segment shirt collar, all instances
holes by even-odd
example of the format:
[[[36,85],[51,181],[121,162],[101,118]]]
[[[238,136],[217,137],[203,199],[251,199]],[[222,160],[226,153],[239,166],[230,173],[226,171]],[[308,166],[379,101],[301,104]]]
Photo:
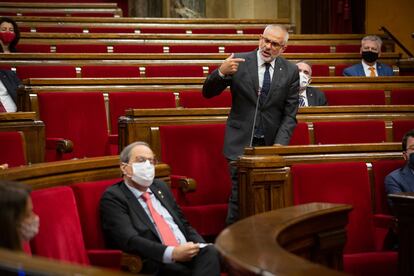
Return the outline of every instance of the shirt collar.
[[[375,64],[371,66],[367,64],[366,64],[364,60],[362,60],[362,65],[364,69],[364,71],[368,71],[369,69],[367,68],[372,67],[374,67],[376,71],[377,69],[377,62],[373,63]]]
[[[129,185],[124,181],[125,186],[133,193],[136,198],[140,198],[144,192],[141,191],[134,187],[130,185]],[[151,196],[152,192],[149,188],[145,191],[148,192]]]

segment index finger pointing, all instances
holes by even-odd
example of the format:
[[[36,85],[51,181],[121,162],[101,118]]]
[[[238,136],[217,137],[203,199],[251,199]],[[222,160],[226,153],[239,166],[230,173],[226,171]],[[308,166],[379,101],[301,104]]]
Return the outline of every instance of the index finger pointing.
[[[231,59],[231,61],[239,63],[241,62],[245,62],[245,59],[243,58],[235,58]]]

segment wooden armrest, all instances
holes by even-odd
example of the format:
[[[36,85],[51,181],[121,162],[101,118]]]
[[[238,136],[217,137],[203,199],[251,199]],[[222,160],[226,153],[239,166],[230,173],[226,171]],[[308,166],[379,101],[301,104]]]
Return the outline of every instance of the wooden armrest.
[[[136,274],[140,272],[142,268],[142,258],[137,255],[128,254],[124,252],[122,253],[121,262],[121,267],[122,269],[130,272]]]
[[[69,153],[73,151],[73,143],[71,140],[60,138],[46,138],[46,149],[56,150],[57,152],[62,153]]]
[[[197,183],[194,179],[186,177],[187,176],[171,175],[171,187],[174,188],[178,188],[182,190],[184,192],[191,192],[196,190]]]

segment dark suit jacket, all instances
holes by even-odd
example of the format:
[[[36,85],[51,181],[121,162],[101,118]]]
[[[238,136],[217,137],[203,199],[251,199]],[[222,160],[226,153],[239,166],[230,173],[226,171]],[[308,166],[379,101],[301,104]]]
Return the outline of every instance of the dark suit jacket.
[[[224,144],[224,155],[231,160],[236,160],[239,156],[243,154],[244,148],[249,145],[251,137],[259,87],[257,59],[257,51],[236,54],[234,58],[244,58],[245,62],[240,63],[238,70],[233,76],[220,77],[217,69],[208,76],[203,86],[203,93],[204,97],[209,98],[220,94],[228,86],[230,86],[232,97],[232,107],[227,122]],[[259,107],[258,114],[262,121],[264,127],[265,145],[279,144],[288,145],[292,133],[296,125],[296,114],[298,107],[298,98],[299,78],[298,69],[296,65],[281,57],[275,59],[275,64],[270,91],[263,105]]]
[[[366,76],[363,67],[362,62],[357,64],[356,64],[345,69],[344,68],[343,75],[346,76]],[[392,68],[385,64],[384,64],[377,62],[377,70],[378,76],[393,76],[394,74]]]
[[[390,173],[385,179],[385,186],[387,194],[389,194],[401,192],[414,192],[414,175],[408,165],[405,165],[405,166]]]
[[[308,102],[308,106],[324,106],[328,105],[325,95],[323,92],[316,88],[310,86],[306,88],[306,95]]]
[[[14,72],[10,70],[0,70],[0,78],[2,82],[6,88],[9,94],[17,106],[17,94],[16,90],[22,83]]]
[[[131,191],[127,188],[125,183],[122,181],[109,187],[104,193],[101,199],[100,206],[100,214],[102,227],[105,239],[109,247],[139,255],[145,260],[146,258],[157,262],[162,262],[163,254],[166,248],[162,243],[154,226],[147,214]],[[175,201],[171,192],[165,183],[155,179],[153,183],[150,187],[151,190],[158,199],[169,212],[188,241],[199,242],[204,242],[203,238],[189,225]]]

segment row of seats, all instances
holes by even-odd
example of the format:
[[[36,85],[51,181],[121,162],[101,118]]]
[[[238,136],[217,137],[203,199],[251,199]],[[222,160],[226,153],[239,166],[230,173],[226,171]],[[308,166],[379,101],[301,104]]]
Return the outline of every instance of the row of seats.
[[[219,65],[213,64],[208,66],[198,65],[168,64],[170,65],[153,65],[149,64],[144,66],[136,65],[83,65],[79,66],[71,65],[23,65],[13,66],[3,63],[0,68],[15,71],[20,79],[35,78],[74,78],[78,77],[87,78],[120,78],[157,77],[204,77],[209,73],[215,70]],[[312,67],[314,77],[319,76],[342,76],[343,70],[352,64],[340,64],[336,65],[320,64],[314,64]]]
[[[57,44],[55,41],[55,44],[36,44],[22,43],[17,45],[17,51],[23,53],[223,53],[246,52],[251,51],[257,48],[257,43],[247,45],[240,44],[236,45],[220,44],[216,43],[207,45],[193,44],[135,44],[75,44]],[[359,53],[360,45],[338,45],[334,46],[324,45],[290,45],[286,48],[285,53]]]

